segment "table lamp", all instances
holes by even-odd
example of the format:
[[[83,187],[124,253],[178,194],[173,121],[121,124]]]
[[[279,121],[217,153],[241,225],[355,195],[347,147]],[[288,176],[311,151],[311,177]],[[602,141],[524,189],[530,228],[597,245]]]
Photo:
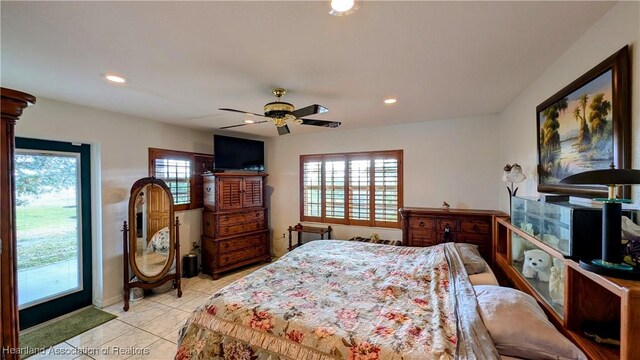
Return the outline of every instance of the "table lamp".
[[[514,190],[514,183],[519,183],[525,181],[526,177],[522,171],[522,168],[519,164],[515,163],[513,165],[507,164],[503,169],[502,181],[511,183],[511,187],[507,186],[507,188],[509,195],[509,210],[511,213],[511,198],[516,195],[518,189],[517,186]]]
[[[585,269],[602,275],[628,279],[640,279],[640,271],[627,264],[622,262],[621,243],[621,204],[632,202],[626,199],[617,199],[615,194],[616,186],[640,184],[640,170],[630,169],[615,169],[612,164],[611,169],[588,171],[569,176],[559,182],[566,184],[587,185],[606,185],[608,189],[608,198],[599,198],[593,200],[603,202],[602,217],[602,259],[580,259],[580,266]]]

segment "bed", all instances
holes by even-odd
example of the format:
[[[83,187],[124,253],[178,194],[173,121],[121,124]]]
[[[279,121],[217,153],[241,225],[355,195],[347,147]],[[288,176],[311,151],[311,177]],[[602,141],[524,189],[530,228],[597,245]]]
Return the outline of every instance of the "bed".
[[[499,359],[498,354],[480,316],[474,291],[456,246],[450,243],[424,248],[402,247],[332,240],[311,242],[289,253],[274,263],[262,268],[218,291],[203,305],[196,309],[181,328],[176,359],[372,359]]]
[[[584,353],[554,328],[534,298],[516,289],[498,286],[495,276],[474,245],[448,243],[426,248],[402,247],[332,240],[311,242],[291,252],[276,262],[214,293],[206,303],[195,310],[180,329],[176,359],[245,359],[250,360],[307,359],[319,360],[328,359],[370,360],[381,359],[513,359],[547,360],[567,359],[586,360]]]

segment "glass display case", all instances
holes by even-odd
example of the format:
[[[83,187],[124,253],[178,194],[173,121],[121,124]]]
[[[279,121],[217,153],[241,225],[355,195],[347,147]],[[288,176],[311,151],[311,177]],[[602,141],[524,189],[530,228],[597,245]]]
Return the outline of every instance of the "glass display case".
[[[561,319],[564,318],[564,299],[565,269],[563,259],[547,252],[536,246],[531,242],[520,236],[515,233],[511,233],[511,265],[541,297]]]
[[[601,250],[602,215],[601,209],[597,207],[590,207],[572,204],[568,202],[542,202],[532,199],[517,197],[512,198],[511,220],[513,224],[542,242],[557,250],[565,256],[575,258],[582,257],[599,258]]]

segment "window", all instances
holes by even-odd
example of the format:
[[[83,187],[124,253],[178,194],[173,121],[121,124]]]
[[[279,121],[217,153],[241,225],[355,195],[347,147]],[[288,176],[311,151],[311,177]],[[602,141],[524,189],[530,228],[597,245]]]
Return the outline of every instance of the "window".
[[[149,175],[165,181],[173,196],[175,205],[174,209],[178,211],[202,207],[202,178],[199,174],[212,169],[213,159],[213,155],[200,154],[178,151],[150,148],[149,151]]]
[[[382,227],[401,227],[397,211],[402,205],[402,150],[388,151],[317,155],[304,155],[300,156],[301,202],[301,220],[332,223]]]

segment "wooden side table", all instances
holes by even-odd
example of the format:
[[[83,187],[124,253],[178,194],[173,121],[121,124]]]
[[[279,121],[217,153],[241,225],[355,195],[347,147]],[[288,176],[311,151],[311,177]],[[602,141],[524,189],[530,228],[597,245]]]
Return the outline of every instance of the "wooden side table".
[[[310,233],[319,234],[322,240],[324,239],[324,235],[327,234],[327,239],[331,239],[331,234],[332,230],[331,226],[324,228],[322,227],[304,226],[299,223],[297,225],[288,227],[289,237],[289,246],[288,250],[290,251],[301,245],[302,245],[301,240],[301,233]],[[293,245],[292,242],[292,232],[297,232],[297,244]]]

